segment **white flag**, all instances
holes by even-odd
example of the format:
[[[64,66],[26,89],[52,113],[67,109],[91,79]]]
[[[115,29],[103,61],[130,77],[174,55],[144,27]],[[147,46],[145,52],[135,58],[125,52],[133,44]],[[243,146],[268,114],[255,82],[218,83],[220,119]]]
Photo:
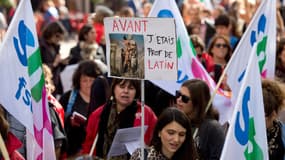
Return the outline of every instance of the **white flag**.
[[[221,157],[221,160],[237,159],[240,160],[268,160],[268,152],[266,131],[265,120],[264,108],[261,83],[261,78],[259,72],[258,61],[256,53],[256,48],[257,44],[255,44],[250,57],[243,80],[241,84],[241,88],[237,98],[237,102],[234,108],[235,108],[231,121],[230,126],[226,138]]]
[[[199,61],[194,55],[193,51],[194,49],[190,47],[190,42],[188,34],[184,23],[178,8],[174,0],[156,0],[154,3],[152,8],[149,14],[149,17],[161,17],[174,18],[176,26],[177,46],[178,71],[178,81],[151,81],[155,84],[171,94],[174,95],[175,91],[179,89],[182,83],[187,80],[197,78],[204,80],[208,85],[212,92],[215,89],[216,85],[214,81],[207,72]],[[223,123],[227,121],[232,113],[232,107],[230,107],[231,104],[229,98],[225,96],[223,90],[218,90],[218,94],[216,96],[214,100],[214,105],[218,110],[220,114],[220,122]]]
[[[21,0],[16,11],[3,42],[0,47],[0,77],[0,85],[1,91],[0,98],[0,102],[5,107],[7,111],[22,123],[27,129],[27,155],[28,159],[39,160],[47,159],[51,160],[55,159],[54,145],[51,124],[49,113],[48,105],[45,93],[44,84],[44,75],[43,75],[41,58],[33,14],[30,0]]]
[[[276,42],[276,0],[263,0],[251,21],[248,27],[240,41],[231,58],[225,69],[227,76],[227,81],[233,93],[234,98],[239,92],[240,87],[241,83],[240,83],[244,75],[246,66],[247,66],[249,57],[250,57],[250,53],[255,53],[258,57],[259,71],[263,77],[274,78],[275,66]],[[256,52],[252,52],[253,46],[256,42],[257,48]]]

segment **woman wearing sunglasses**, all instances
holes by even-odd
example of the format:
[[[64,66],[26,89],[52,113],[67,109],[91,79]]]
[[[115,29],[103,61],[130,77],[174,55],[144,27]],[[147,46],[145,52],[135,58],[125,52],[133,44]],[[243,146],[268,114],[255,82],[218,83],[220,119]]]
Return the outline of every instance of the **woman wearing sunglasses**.
[[[208,53],[210,56],[211,57],[206,64],[206,69],[208,72],[212,77],[216,83],[218,82],[222,73],[232,54],[232,50],[230,44],[230,43],[227,37],[221,35],[217,35],[213,37],[210,44],[209,45],[208,49]],[[221,87],[221,88],[226,89],[226,83],[223,83]]]
[[[188,80],[183,83],[180,90],[176,91],[176,98],[177,108],[185,112],[190,119],[193,126],[198,129],[198,133],[194,139],[198,152],[200,159],[205,160],[211,159],[212,160],[219,159],[223,146],[225,138],[224,128],[219,124],[218,120],[219,116],[217,111],[216,111],[211,104],[209,108],[210,109],[206,110],[208,101],[210,100],[210,91],[208,85],[204,81],[197,79],[191,79],[193,80]]]

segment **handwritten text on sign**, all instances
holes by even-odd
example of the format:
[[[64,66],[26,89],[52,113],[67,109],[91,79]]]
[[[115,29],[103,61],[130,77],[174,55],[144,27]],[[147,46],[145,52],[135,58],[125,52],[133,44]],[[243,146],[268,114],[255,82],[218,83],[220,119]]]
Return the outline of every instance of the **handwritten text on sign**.
[[[174,68],[174,64],[176,64],[172,61],[168,61],[168,59],[172,60],[173,55],[173,51],[166,50],[164,49],[160,49],[158,50],[154,48],[152,48],[148,47],[146,52],[149,57],[153,57],[158,56],[158,57],[162,57],[166,58],[158,61],[154,61],[148,60],[147,63],[147,68],[151,70],[168,69],[172,70]],[[154,46],[163,45],[175,45],[175,37],[173,37],[167,36],[169,37],[163,36],[147,35],[147,42],[149,43],[153,43],[156,45]],[[176,55],[176,54],[174,55],[175,57]]]
[[[177,80],[177,66],[176,43],[176,36],[174,19],[170,18],[104,18],[106,43],[107,45],[107,60],[110,71],[109,75],[122,77],[155,80]]]

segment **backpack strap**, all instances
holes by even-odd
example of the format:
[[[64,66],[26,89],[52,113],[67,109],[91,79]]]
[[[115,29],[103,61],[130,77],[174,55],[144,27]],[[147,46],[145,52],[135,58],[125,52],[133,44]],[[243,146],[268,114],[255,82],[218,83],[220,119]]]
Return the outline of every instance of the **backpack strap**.
[[[65,114],[67,118],[69,115],[70,115],[75,101],[78,91],[73,89],[72,91],[71,89],[71,91],[68,102],[67,107],[66,114]]]

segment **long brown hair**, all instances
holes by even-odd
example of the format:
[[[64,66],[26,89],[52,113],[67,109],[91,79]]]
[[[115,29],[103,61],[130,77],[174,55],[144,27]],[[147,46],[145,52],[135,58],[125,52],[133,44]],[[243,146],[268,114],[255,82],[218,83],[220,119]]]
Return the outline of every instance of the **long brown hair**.
[[[168,107],[163,111],[159,117],[153,132],[153,137],[151,141],[151,145],[154,146],[155,150],[159,152],[161,152],[162,144],[161,139],[159,136],[159,132],[163,130],[164,127],[172,122],[176,122],[184,128],[186,129],[186,136],[185,140],[181,146],[175,153],[172,158],[174,160],[194,160],[197,158],[197,154],[196,150],[192,136],[191,128],[191,124],[189,119],[185,113],[174,107]]]
[[[182,86],[187,88],[188,89],[191,96],[191,99],[193,107],[194,108],[193,115],[191,118],[191,122],[195,125],[199,126],[204,120],[204,119],[209,118],[218,120],[219,119],[219,115],[217,111],[213,108],[212,103],[210,106],[208,110],[209,111],[206,111],[207,105],[211,97],[210,92],[210,90],[208,86],[203,80],[197,79],[190,79],[192,80],[188,80],[183,83]]]
[[[212,56],[213,56],[212,49],[213,49],[215,44],[218,39],[223,39],[225,42],[227,46],[228,51],[226,56],[225,59],[227,63],[231,57],[232,53],[232,49],[230,45],[230,42],[228,38],[222,35],[215,35],[212,39],[209,45],[208,50],[208,54]]]

